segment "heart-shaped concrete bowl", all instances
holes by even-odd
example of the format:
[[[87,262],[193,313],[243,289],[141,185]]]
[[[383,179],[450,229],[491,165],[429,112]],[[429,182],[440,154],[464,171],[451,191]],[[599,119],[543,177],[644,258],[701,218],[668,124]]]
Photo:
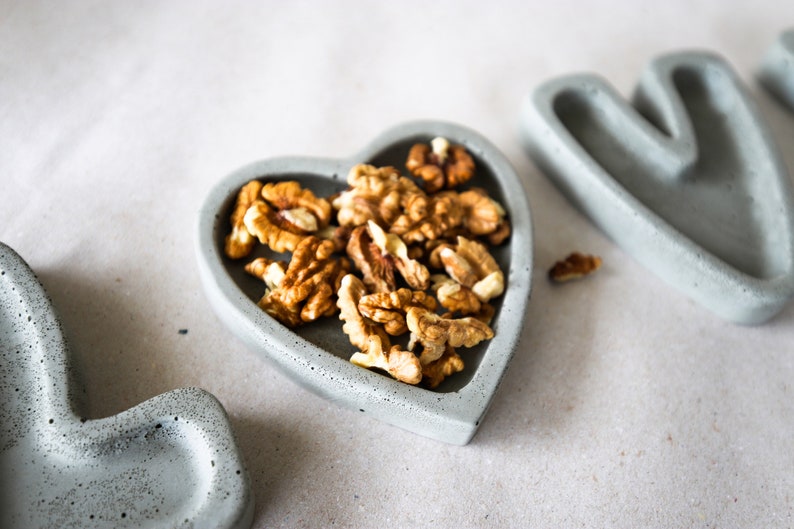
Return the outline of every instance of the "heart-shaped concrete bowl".
[[[620,246],[664,280],[725,319],[744,324],[761,324],[776,315],[794,295],[794,199],[790,178],[776,144],[754,100],[728,62],[715,54],[704,52],[678,52],[653,59],[642,76],[631,104],[598,75],[582,74],[553,79],[536,88],[527,99],[522,111],[523,140],[531,157],[573,203]]]
[[[767,51],[763,58],[759,74],[759,78],[763,86],[791,111],[794,112],[794,29],[785,30]]]
[[[26,262],[11,248],[0,242],[0,448],[0,528],[194,528],[243,529],[251,526],[254,510],[249,480],[224,408],[213,395],[197,388],[186,388],[169,391],[113,416],[97,419],[82,418],[84,392],[57,313],[44,288]]]
[[[326,159],[307,157],[283,157],[251,163],[229,174],[211,190],[201,210],[198,225],[197,254],[200,274],[208,298],[221,320],[243,341],[299,384],[336,403],[416,433],[453,444],[466,445],[475,433],[503,376],[516,347],[530,293],[532,264],[532,231],[529,205],[524,188],[507,159],[488,141],[476,132],[454,124],[428,121],[407,123],[388,130],[354,156],[344,159]],[[346,188],[346,175],[354,164],[364,162],[379,166],[390,165],[403,170],[409,148],[416,142],[429,140],[437,136],[464,145],[475,159],[477,170],[472,184],[485,189],[507,209],[512,228],[511,239],[492,251],[506,275],[506,291],[495,303],[497,311],[493,322],[494,338],[473,348],[459,351],[466,364],[465,370],[450,377],[435,390],[408,385],[351,364],[348,359],[355,350],[341,330],[341,321],[333,316],[291,331],[262,311],[256,304],[264,292],[262,281],[249,277],[243,270],[243,264],[226,258],[223,252],[223,239],[230,229],[229,216],[240,186],[255,178],[265,181],[295,179],[324,197]]]

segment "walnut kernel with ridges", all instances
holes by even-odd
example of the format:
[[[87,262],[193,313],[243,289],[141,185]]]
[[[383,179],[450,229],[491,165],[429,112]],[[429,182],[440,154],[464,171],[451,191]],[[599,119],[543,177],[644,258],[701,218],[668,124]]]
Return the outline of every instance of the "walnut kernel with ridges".
[[[256,180],[252,180],[243,186],[238,193],[233,211],[230,218],[232,227],[232,231],[226,236],[225,241],[224,251],[227,256],[233,259],[238,259],[248,256],[251,252],[256,242],[256,238],[246,227],[244,220],[245,215],[250,206],[255,202],[259,200],[262,183]]]

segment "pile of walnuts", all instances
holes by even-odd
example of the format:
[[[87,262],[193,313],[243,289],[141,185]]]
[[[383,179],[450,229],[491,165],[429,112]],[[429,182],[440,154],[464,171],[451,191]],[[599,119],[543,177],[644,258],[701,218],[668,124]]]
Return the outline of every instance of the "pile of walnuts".
[[[450,144],[443,138],[436,138],[428,144],[417,143],[410,150],[405,166],[413,177],[403,175],[395,168],[358,164],[349,171],[347,189],[330,197],[319,197],[295,181],[263,183],[255,179],[241,187],[230,219],[232,228],[225,240],[225,254],[234,260],[248,256],[258,242],[275,252],[289,255],[288,261],[259,257],[245,265],[245,271],[263,280],[266,289],[258,305],[275,319],[292,328],[338,313],[351,344],[358,349],[349,360],[362,367],[381,369],[400,381],[435,388],[448,376],[465,368],[457,348],[471,347],[494,336],[490,323],[495,311],[490,301],[504,293],[505,275],[489,251],[489,246],[503,244],[511,233],[505,210],[482,189],[455,190],[474,176],[475,162],[463,146]]]

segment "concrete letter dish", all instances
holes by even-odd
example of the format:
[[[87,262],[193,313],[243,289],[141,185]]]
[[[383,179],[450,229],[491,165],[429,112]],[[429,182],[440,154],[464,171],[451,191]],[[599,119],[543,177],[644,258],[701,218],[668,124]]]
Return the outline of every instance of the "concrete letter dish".
[[[297,383],[338,404],[422,435],[454,444],[466,444],[475,433],[514,351],[522,327],[530,290],[532,259],[532,236],[529,208],[524,190],[510,164],[497,149],[477,133],[456,125],[436,122],[413,122],[391,129],[357,154],[347,159],[323,159],[304,157],[277,158],[256,162],[238,169],[222,180],[209,194],[200,212],[197,247],[199,269],[208,298],[219,317],[238,337]],[[510,241],[492,252],[504,271],[507,281],[505,294],[496,302],[497,312],[493,322],[494,338],[473,348],[459,350],[466,364],[465,370],[450,377],[435,390],[404,384],[384,375],[351,364],[348,359],[356,350],[341,329],[342,322],[335,315],[290,331],[256,305],[264,292],[264,284],[243,271],[243,263],[229,260],[223,255],[223,239],[230,229],[229,216],[240,187],[251,179],[272,180],[294,179],[323,196],[345,189],[348,172],[353,165],[364,162],[380,166],[392,165],[405,174],[404,163],[410,146],[419,141],[428,141],[436,136],[444,136],[451,142],[465,145],[478,163],[473,185],[486,188],[493,197],[505,206],[513,229]]]
[[[23,260],[11,249],[0,243],[0,445],[0,527],[7,528],[155,528],[174,527],[207,528],[246,528],[252,523],[253,507],[248,480],[223,408],[212,395],[197,389],[182,389],[163,394],[113,417],[96,420],[80,419],[79,395],[58,318],[41,285]]]
[[[577,75],[553,80],[537,88],[523,105],[521,122],[525,145],[538,166],[597,226],[646,267],[723,318],[746,324],[762,323],[780,311],[794,291],[794,227],[790,181],[781,158],[755,104],[726,62],[711,54],[685,53],[668,55],[652,62],[640,81],[631,107],[604,80],[592,75]]]
[[[790,29],[779,36],[778,40],[768,50],[763,60],[759,77],[761,82],[781,103],[785,104],[790,111],[794,113],[794,29]]]

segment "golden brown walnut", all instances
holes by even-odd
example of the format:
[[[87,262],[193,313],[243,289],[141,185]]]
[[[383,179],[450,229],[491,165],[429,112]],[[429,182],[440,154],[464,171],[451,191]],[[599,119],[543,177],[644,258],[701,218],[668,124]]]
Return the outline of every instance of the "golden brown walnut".
[[[458,236],[458,243],[454,250],[450,247],[444,248],[438,254],[449,276],[461,284],[470,288],[481,301],[485,302],[502,294],[504,290],[504,276],[498,264],[483,244]]]
[[[253,203],[259,199],[260,194],[263,184],[256,180],[252,180],[243,186],[238,193],[236,200],[235,206],[230,218],[232,230],[226,237],[224,250],[226,255],[233,259],[238,259],[249,255],[256,243],[256,239],[246,227],[244,221],[244,217],[248,209]]]
[[[481,310],[483,304],[471,289],[461,284],[449,277],[442,274],[431,276],[433,283],[433,289],[440,304],[451,313],[459,313],[463,315],[477,315]]]
[[[282,181],[280,182],[271,182],[264,185],[261,190],[262,197],[278,211],[290,211],[295,210],[300,213],[292,213],[303,216],[305,211],[315,219],[314,229],[303,229],[307,231],[315,231],[328,225],[331,218],[331,203],[324,198],[317,197],[311,190],[302,188],[298,181]],[[299,220],[300,225],[305,226],[310,222],[304,218]]]
[[[464,218],[464,213],[458,193],[450,191],[444,191],[431,196],[415,197],[406,203],[406,207],[404,213],[394,220],[389,229],[390,232],[399,235],[408,244],[419,243],[444,237],[447,232],[462,225]]]
[[[564,259],[555,263],[553,267],[549,270],[549,278],[555,282],[563,282],[581,278],[594,272],[600,268],[602,261],[600,257],[591,255],[587,255],[577,252],[573,252]]]
[[[454,246],[447,246],[441,248],[437,255],[447,273],[453,279],[460,284],[470,288],[479,280],[476,272],[466,258],[458,253]]]
[[[475,188],[460,193],[460,202],[464,211],[464,224],[471,234],[478,236],[491,234],[503,227],[506,213],[503,207],[489,196],[483,189]]]
[[[364,318],[358,308],[359,302],[367,293],[366,287],[360,279],[352,274],[346,274],[342,279],[337,294],[337,305],[340,311],[339,317],[344,323],[342,328],[344,333],[348,335],[351,344],[362,350],[368,347],[367,338],[373,335],[379,336],[384,347],[389,347],[389,339],[382,326]]]
[[[359,367],[383,369],[396,379],[411,384],[418,384],[422,378],[422,370],[418,357],[411,352],[403,350],[399,345],[391,346],[389,339],[381,326],[373,323],[362,315],[358,307],[360,300],[366,296],[366,288],[362,281],[352,274],[347,274],[342,279],[339,287],[337,304],[340,311],[340,319],[344,320],[343,331],[349,336],[350,343],[362,350],[351,356],[350,361]]]
[[[331,203],[337,211],[337,220],[340,226],[361,226],[372,220],[383,225],[389,225],[402,213],[405,206],[415,195],[424,195],[424,193],[411,179],[401,175],[394,167],[377,167],[366,164],[358,164],[351,168],[347,180],[350,188],[336,196]]]
[[[259,239],[260,243],[264,244],[274,251],[280,253],[294,250],[302,240],[306,238],[305,234],[292,232],[284,228],[285,221],[263,201],[256,201],[246,212],[244,216],[244,224],[248,231]]]
[[[484,340],[492,338],[494,334],[492,329],[488,325],[473,317],[467,317],[454,319],[444,318],[422,307],[410,307],[406,315],[406,322],[411,334],[410,350],[418,342],[424,347],[419,357],[421,364],[425,365],[440,358],[448,345],[452,347],[472,347]]]
[[[301,207],[279,210],[276,215],[280,226],[285,229],[294,233],[303,234],[316,233],[320,229],[318,223],[317,219],[308,209]]]
[[[354,364],[366,368],[376,368],[384,370],[397,380],[413,385],[417,384],[422,381],[422,367],[417,357],[412,352],[403,350],[399,345],[394,345],[386,349],[379,335],[370,335],[367,339],[367,346],[360,352],[354,353],[349,360]]]
[[[423,291],[413,291],[407,288],[401,288],[392,292],[384,292],[369,294],[361,297],[358,303],[358,309],[361,315],[384,326],[385,331],[392,336],[398,336],[408,331],[404,315],[411,306],[421,307],[434,312],[436,308],[436,300]]]
[[[429,241],[425,246],[427,254],[427,262],[430,268],[435,269],[444,269],[444,264],[441,259],[440,254],[445,248],[451,248],[454,252],[454,244],[451,243],[445,240],[439,240],[435,241]]]
[[[333,243],[313,236],[308,236],[297,245],[284,275],[277,287],[264,295],[258,305],[272,316],[288,326],[295,327],[307,322],[313,321],[323,316],[330,316],[336,312],[335,296],[342,278],[347,273],[349,266],[345,260],[332,258]]]
[[[269,290],[273,290],[279,287],[288,267],[288,263],[281,261],[276,261],[263,257],[259,257],[245,265],[244,269],[251,275],[260,279],[265,282]]]
[[[452,346],[447,346],[441,357],[434,361],[422,366],[423,384],[429,388],[434,389],[440,385],[446,377],[463,370],[465,366],[463,361]]]
[[[444,138],[438,137],[431,140],[430,145],[421,143],[415,144],[410,150],[406,162],[406,167],[413,176],[423,180],[425,192],[434,193],[444,188],[451,189],[469,180],[473,176],[475,168],[474,160],[462,145],[452,145]]]
[[[374,222],[370,220],[367,226],[370,235],[373,242],[380,250],[382,255],[391,257],[395,266],[410,287],[416,290],[424,290],[429,287],[429,282],[430,274],[426,267],[418,261],[409,257],[407,246],[398,235],[390,233],[386,233],[381,227]]]
[[[372,240],[367,226],[360,226],[352,230],[347,243],[346,252],[358,270],[362,273],[364,284],[373,292],[389,292],[396,289],[396,281],[394,273],[395,263],[391,256],[383,254],[380,249]]]

